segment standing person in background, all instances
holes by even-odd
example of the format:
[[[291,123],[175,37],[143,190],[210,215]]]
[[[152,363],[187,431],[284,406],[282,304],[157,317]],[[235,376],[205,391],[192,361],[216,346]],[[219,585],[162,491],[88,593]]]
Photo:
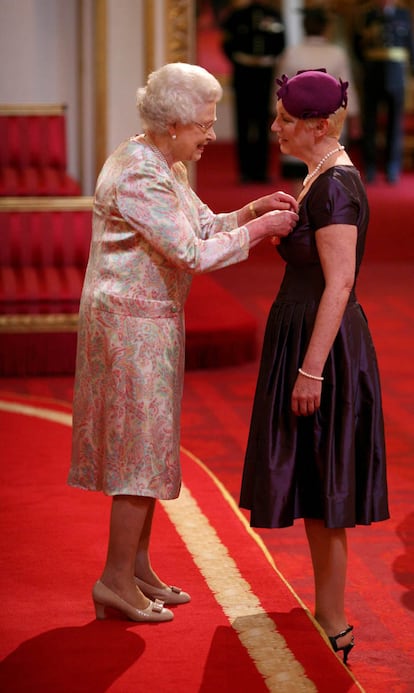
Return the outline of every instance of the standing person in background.
[[[149,547],[156,499],[172,500],[179,495],[181,482],[180,455],[180,418],[185,349],[184,306],[194,274],[214,270],[247,259],[251,247],[267,236],[281,236],[290,231],[297,219],[297,201],[281,191],[262,197],[234,212],[215,214],[202,202],[189,185],[184,162],[199,162],[205,147],[215,139],[216,104],[223,94],[219,82],[202,67],[173,62],[152,73],[137,93],[137,105],[144,127],[143,133],[125,140],[108,158],[98,178],[94,199],[91,249],[81,297],[73,409],[73,441],[69,485],[103,493],[112,498],[109,538],[104,569],[92,592],[97,618],[103,618],[109,606],[135,621],[170,621],[174,613],[163,604],[176,605],[191,601],[189,594],[161,580],[151,565]]]
[[[375,349],[364,312],[357,300],[356,283],[363,256],[369,217],[368,200],[359,174],[339,140],[346,114],[347,84],[320,70],[302,72],[292,77],[279,80],[277,115],[271,129],[278,135],[281,151],[302,159],[309,169],[299,198],[299,220],[292,233],[276,247],[286,264],[283,280],[268,317],[253,408],[243,474],[240,505],[250,510],[252,527],[272,528],[292,526],[297,518],[303,518],[312,561],[315,591],[315,618],[326,633],[335,652],[342,651],[345,664],[353,645],[353,627],[347,620],[345,602],[347,563],[347,528],[388,519],[385,442],[380,382]]]
[[[298,44],[289,46],[283,52],[278,60],[278,67],[277,71],[279,75],[285,74],[290,78],[301,70],[317,69],[323,66],[330,75],[348,82],[348,99],[346,124],[348,130],[347,135],[349,139],[357,139],[360,135],[359,117],[360,113],[359,101],[351,66],[347,51],[340,45],[333,43],[329,37],[329,33],[333,18],[326,8],[322,7],[300,9],[303,19],[304,39]]]
[[[233,65],[233,84],[235,103],[235,122],[237,141],[238,164],[241,182],[264,182],[268,180],[268,172],[270,137],[270,104],[271,92],[275,71],[276,58],[285,47],[285,34],[280,13],[268,2],[256,0],[231,12],[222,23],[224,52]]]
[[[358,140],[361,135],[359,101],[353,78],[351,66],[346,50],[342,46],[334,44],[328,37],[332,17],[325,7],[315,7],[302,9],[304,37],[300,43],[289,46],[285,49],[278,60],[277,71],[279,75],[285,74],[289,77],[294,76],[298,71],[306,69],[318,69],[323,65],[327,72],[338,79],[339,77],[348,82],[348,95],[347,118],[341,140],[344,144],[351,140]],[[307,169],[304,163],[293,157],[282,154],[282,175],[286,178],[297,180],[298,192],[301,187],[301,180],[306,174]]]
[[[414,51],[412,21],[409,10],[401,7],[393,0],[380,0],[369,4],[368,9],[361,13],[355,29],[354,38],[355,53],[360,62],[362,72],[363,124],[363,150],[366,182],[375,181],[377,167],[376,144],[378,125],[378,112],[381,105],[386,107],[385,173],[388,182],[397,183],[401,172],[403,148],[403,127],[404,107],[408,68],[414,69]]]

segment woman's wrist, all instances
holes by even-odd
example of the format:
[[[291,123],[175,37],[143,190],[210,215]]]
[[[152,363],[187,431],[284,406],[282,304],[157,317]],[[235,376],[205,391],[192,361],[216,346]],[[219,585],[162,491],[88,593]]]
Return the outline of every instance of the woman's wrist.
[[[324,377],[309,373],[301,368],[298,368],[298,372],[303,376],[309,379],[315,380],[321,382],[324,380]]]
[[[255,202],[254,200],[246,205],[240,208],[237,212],[238,224],[241,225],[246,224],[256,219],[260,216],[258,213]]]

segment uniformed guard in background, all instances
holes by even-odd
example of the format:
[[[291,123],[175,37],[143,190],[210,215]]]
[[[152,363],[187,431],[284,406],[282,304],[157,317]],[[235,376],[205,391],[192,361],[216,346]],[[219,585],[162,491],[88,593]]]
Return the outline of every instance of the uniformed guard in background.
[[[397,183],[401,172],[403,148],[403,125],[405,96],[409,66],[413,71],[414,63],[414,53],[412,23],[410,11],[400,6],[393,0],[381,0],[369,3],[359,18],[354,38],[356,56],[360,61],[362,72],[363,134],[363,149],[366,181],[371,182],[375,179],[377,163],[376,148],[376,137],[378,125],[378,114],[380,105],[384,105],[386,110],[385,149],[385,171],[388,182]]]
[[[269,158],[271,98],[277,56],[281,53],[285,45],[285,34],[280,12],[268,2],[261,2],[256,0],[230,13],[222,23],[224,33],[223,42],[223,50],[233,65],[233,82],[235,101],[235,119],[239,168],[241,181],[265,182],[268,178],[268,162]]]

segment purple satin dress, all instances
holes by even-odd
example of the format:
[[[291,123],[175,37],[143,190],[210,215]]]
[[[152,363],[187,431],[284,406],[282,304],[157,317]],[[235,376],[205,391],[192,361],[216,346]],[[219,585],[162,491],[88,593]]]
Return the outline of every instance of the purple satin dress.
[[[315,241],[316,230],[331,224],[357,225],[356,279],[363,255],[369,216],[368,201],[358,172],[353,166],[335,166],[320,175],[301,202],[298,223],[294,230],[277,248],[287,265],[281,286],[270,311],[266,328],[243,473],[240,506],[250,510],[252,527],[284,527],[292,525],[297,517],[323,519],[327,527],[334,528],[368,524],[388,518],[385,445],[380,383],[376,356],[366,317],[356,298],[355,287],[350,296],[339,331],[325,363],[321,407],[315,414],[307,417],[296,417],[291,410],[291,393],[311,335],[319,303],[324,287],[324,279]]]

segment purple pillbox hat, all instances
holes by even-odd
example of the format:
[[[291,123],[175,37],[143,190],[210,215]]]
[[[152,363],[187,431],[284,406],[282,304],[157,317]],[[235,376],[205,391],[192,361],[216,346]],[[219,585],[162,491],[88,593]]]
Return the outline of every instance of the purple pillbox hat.
[[[282,100],[284,108],[291,116],[302,119],[307,119],[316,117],[327,118],[341,107],[347,107],[347,92],[348,82],[337,81],[334,77],[328,74],[325,69],[300,71],[290,79],[285,75],[276,81],[280,87],[277,91],[277,98]]]

